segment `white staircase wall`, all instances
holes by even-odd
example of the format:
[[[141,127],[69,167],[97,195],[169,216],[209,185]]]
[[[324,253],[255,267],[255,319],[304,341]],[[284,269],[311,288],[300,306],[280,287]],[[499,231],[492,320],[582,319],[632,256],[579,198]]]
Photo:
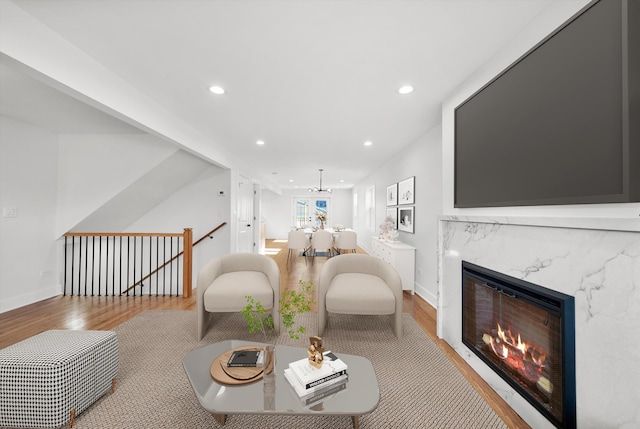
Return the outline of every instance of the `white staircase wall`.
[[[76,226],[125,189],[178,150],[176,147],[147,134],[136,134],[132,135],[61,135],[59,141],[58,164],[58,184],[56,234],[58,237],[67,232],[73,230]]]
[[[210,167],[211,164],[182,150],[178,150],[129,184],[72,228],[72,231],[85,232],[120,232],[124,231],[142,216],[151,210],[167,198],[182,188],[193,179]],[[168,230],[161,229],[153,232],[164,232]]]

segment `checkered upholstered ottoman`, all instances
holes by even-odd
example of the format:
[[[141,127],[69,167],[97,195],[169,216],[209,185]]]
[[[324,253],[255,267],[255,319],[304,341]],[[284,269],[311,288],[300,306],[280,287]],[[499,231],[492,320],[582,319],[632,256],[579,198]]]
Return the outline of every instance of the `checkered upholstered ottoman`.
[[[94,331],[50,330],[0,350],[0,427],[58,427],[68,423],[72,428],[75,415],[83,411],[109,390],[113,391],[119,366],[117,337],[115,333],[110,331]]]

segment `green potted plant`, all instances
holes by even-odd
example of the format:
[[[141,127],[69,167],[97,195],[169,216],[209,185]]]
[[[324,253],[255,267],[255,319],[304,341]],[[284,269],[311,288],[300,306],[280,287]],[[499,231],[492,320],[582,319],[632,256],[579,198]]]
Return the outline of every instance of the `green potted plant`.
[[[311,306],[316,303],[313,297],[313,281],[309,281],[299,280],[299,291],[295,290],[290,290],[286,291],[281,294],[280,305],[281,324],[286,330],[291,339],[299,340],[300,336],[306,333],[306,328],[302,325],[296,325],[296,315],[311,311]],[[274,332],[274,322],[271,314],[266,311],[264,307],[251,296],[246,296],[247,304],[241,312],[244,316],[247,323],[249,332],[254,333],[261,332],[266,342],[267,334]]]
[[[300,291],[293,290],[285,291],[282,295],[280,302],[281,325],[286,329],[290,338],[298,340],[300,336],[307,332],[306,327],[302,325],[296,325],[295,317],[299,314],[310,312],[312,307],[316,302],[313,298],[314,293],[313,288],[313,283],[311,280],[307,281],[299,280]]]

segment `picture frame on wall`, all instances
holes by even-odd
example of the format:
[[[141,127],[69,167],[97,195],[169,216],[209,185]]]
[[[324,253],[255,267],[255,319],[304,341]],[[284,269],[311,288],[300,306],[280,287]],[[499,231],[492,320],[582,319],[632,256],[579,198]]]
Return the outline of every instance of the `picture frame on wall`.
[[[398,207],[398,230],[405,232],[414,233],[415,230],[414,225],[415,221],[414,212],[414,206],[410,207]]]
[[[402,205],[405,204],[414,204],[415,188],[415,182],[414,184],[415,175],[398,183],[398,190],[397,194],[398,198],[398,204]]]
[[[386,217],[389,218],[393,219],[394,225],[394,229],[398,229],[398,208],[396,207],[386,208]]]
[[[386,205],[389,206],[393,206],[397,205],[398,197],[398,185],[399,184],[395,183],[394,184],[387,187],[387,196],[386,201],[387,201]]]

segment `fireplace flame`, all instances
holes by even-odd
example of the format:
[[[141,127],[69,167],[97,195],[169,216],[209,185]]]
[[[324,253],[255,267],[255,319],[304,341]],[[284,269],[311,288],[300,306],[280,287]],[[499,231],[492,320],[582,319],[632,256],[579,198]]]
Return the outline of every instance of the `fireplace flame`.
[[[540,366],[544,366],[544,362],[546,355],[536,350],[526,342],[522,341],[521,336],[519,332],[515,338],[509,330],[503,330],[499,323],[497,323],[497,335],[498,343],[505,343],[509,346],[502,345],[503,350],[499,352],[494,351],[499,356],[504,359],[508,356],[510,350],[506,347],[510,347],[516,354],[520,353],[523,357],[527,357]],[[494,342],[493,336],[492,338],[492,342]]]
[[[521,341],[521,337],[519,333],[518,336],[517,343],[516,347],[524,354],[528,348],[527,344]]]
[[[490,347],[494,354],[506,363],[510,368],[518,373],[532,383],[538,382],[541,377],[542,369],[544,368],[546,359],[546,353],[542,352],[531,345],[523,341],[519,333],[514,336],[509,329],[503,329],[498,322],[495,336],[488,333],[483,335],[483,341]]]

